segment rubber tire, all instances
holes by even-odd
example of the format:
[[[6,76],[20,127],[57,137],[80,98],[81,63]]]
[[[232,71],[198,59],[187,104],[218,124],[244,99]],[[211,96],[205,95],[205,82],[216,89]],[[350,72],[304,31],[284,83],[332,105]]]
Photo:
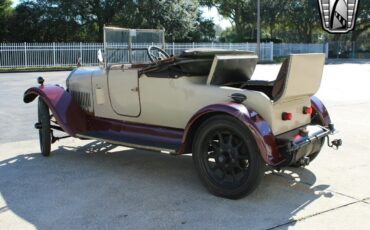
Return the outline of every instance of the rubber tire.
[[[193,144],[193,152],[192,156],[194,164],[203,185],[214,195],[232,199],[238,199],[248,195],[254,191],[259,185],[264,174],[265,165],[261,157],[257,146],[249,129],[238,120],[228,115],[217,115],[206,120],[197,130]],[[246,182],[236,189],[229,189],[216,185],[218,184],[213,183],[202,163],[201,151],[202,147],[202,143],[210,130],[222,127],[230,129],[241,137],[249,150],[250,154],[250,164],[251,170]]]
[[[50,116],[49,109],[47,105],[43,100],[43,99],[39,98],[38,103],[38,121],[41,125],[41,127],[39,130],[39,138],[41,153],[44,157],[50,156],[51,146],[51,135],[50,120]]]

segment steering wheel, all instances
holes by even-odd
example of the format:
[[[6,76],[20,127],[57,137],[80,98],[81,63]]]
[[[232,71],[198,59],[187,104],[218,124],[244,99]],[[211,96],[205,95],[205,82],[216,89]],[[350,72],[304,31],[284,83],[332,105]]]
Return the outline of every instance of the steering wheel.
[[[148,56],[152,62],[155,62],[169,58],[171,56],[162,49],[156,46],[150,46],[149,48],[148,46],[147,52]]]

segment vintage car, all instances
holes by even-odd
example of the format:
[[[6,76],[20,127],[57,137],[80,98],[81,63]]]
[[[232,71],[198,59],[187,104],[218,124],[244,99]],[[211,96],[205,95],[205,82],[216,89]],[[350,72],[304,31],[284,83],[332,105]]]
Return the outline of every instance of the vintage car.
[[[318,91],[322,76],[325,58],[323,54],[292,54],[282,65],[275,81],[251,80],[258,58],[253,52],[230,50],[208,49],[190,49],[176,56],[170,56],[164,49],[164,32],[159,30],[138,30],[107,27],[104,30],[104,55],[99,51],[99,59],[102,63],[99,67],[75,68],[66,79],[66,89],[58,85],[46,85],[42,77],[38,78],[39,86],[30,88],[24,93],[24,103],[31,103],[38,95],[38,122],[34,125],[39,131],[41,153],[45,156],[49,156],[52,142],[64,137],[55,137],[53,130],[63,131],[74,138],[98,140],[129,147],[165,152],[176,155],[191,153],[196,169],[203,184],[213,194],[229,198],[240,198],[252,192],[260,182],[267,166],[277,169],[288,166],[305,166],[318,155],[326,139],[329,146],[338,148],[341,144],[340,138],[329,142],[329,134],[333,134],[334,126],[324,105],[314,94]],[[149,47],[143,47],[138,44],[147,43]]]

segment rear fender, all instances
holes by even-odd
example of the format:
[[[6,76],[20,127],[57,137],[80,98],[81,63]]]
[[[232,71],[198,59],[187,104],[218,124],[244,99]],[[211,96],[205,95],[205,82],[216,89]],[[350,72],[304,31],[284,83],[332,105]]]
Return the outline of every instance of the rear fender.
[[[62,87],[55,85],[42,85],[38,87],[32,87],[25,91],[23,99],[24,103],[31,103],[38,95],[46,103],[62,129],[71,136],[75,136],[76,133],[82,132],[86,130],[86,115],[81,109],[73,100],[72,96],[66,91]]]
[[[190,120],[187,125],[185,129],[181,147],[180,146],[179,154],[190,152],[192,143],[196,130],[202,122],[212,116],[220,114],[227,114],[238,119],[250,130],[259,149],[261,156],[267,164],[274,166],[280,163],[285,160],[279,153],[276,145],[275,138],[269,125],[257,112],[253,110],[248,108],[244,104],[230,103],[225,103],[221,104],[216,104],[210,105],[198,111]]]
[[[317,114],[320,125],[327,127],[331,124],[331,119],[327,110],[325,106],[320,99],[315,96],[312,96],[311,99],[311,105],[313,109],[313,115]]]

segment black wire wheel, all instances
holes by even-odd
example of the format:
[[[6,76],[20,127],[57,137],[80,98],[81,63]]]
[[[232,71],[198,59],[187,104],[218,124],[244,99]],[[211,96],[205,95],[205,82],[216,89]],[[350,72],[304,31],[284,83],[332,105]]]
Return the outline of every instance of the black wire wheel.
[[[249,194],[258,186],[264,173],[264,165],[260,155],[259,151],[251,133],[248,128],[236,119],[226,115],[219,115],[211,118],[202,124],[197,131],[193,145],[193,158],[195,166],[202,182],[209,191],[215,195],[233,199],[240,198]]]
[[[50,155],[51,147],[52,135],[50,125],[50,118],[51,118],[47,104],[42,100],[44,99],[39,98],[38,103],[38,121],[37,125],[39,130],[39,139],[41,152],[43,156],[48,156]]]

